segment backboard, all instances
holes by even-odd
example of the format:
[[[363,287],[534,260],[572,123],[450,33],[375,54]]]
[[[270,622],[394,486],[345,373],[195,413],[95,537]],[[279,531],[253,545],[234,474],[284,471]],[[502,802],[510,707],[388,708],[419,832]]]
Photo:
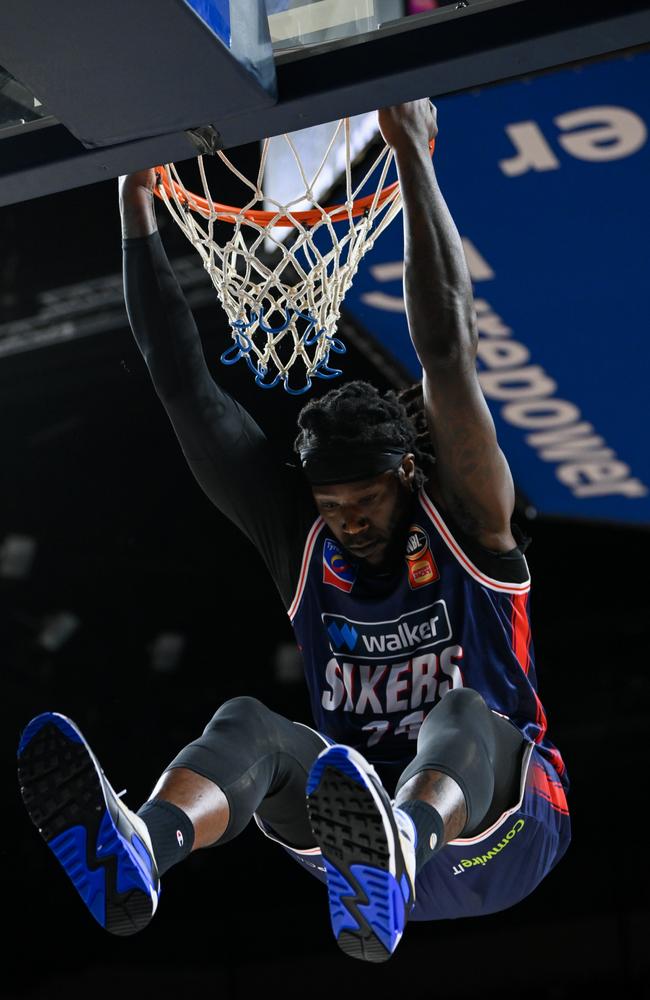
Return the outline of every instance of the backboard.
[[[96,0],[91,20],[84,0],[54,6],[46,0],[1,5],[0,20],[0,205],[23,200],[105,179],[158,162],[182,161],[209,147],[228,148],[424,96],[435,97],[465,91],[650,42],[650,10],[642,0],[549,3],[544,0],[183,0]]]
[[[12,77],[10,73],[0,67],[0,138],[4,138],[55,123],[56,119],[49,114],[48,110],[38,98],[31,94],[28,88]]]

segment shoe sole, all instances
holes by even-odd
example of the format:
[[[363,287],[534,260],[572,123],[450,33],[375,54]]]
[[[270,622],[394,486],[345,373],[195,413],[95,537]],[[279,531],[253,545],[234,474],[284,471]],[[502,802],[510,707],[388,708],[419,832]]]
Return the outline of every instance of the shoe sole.
[[[155,911],[157,896],[154,886],[148,881],[133,857],[137,848],[128,843],[116,827],[109,810],[97,764],[79,731],[65,717],[49,713],[34,719],[24,731],[19,747],[18,772],[22,797],[30,817],[70,879],[85,904],[97,922],[109,932],[118,935],[131,935],[148,924]],[[142,844],[142,854],[146,858],[146,848]]]
[[[402,935],[406,921],[406,909],[402,889],[395,876],[395,844],[398,834],[386,817],[386,810],[377,792],[354,763],[348,750],[337,747],[318,758],[309,776],[307,787],[308,812],[314,836],[321,849],[326,869],[331,921],[337,943],[346,954],[365,961],[382,962],[391,957]]]

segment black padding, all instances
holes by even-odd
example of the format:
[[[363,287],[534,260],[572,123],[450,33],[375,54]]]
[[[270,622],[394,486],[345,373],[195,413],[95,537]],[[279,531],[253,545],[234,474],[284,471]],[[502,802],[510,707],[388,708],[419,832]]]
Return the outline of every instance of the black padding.
[[[402,773],[397,783],[396,792],[415,775],[429,769],[446,774],[458,783],[465,798],[468,815],[467,822],[462,832],[463,836],[480,832],[504,811],[516,803],[518,788],[523,738],[512,724],[492,712],[478,692],[471,689],[455,689],[447,694],[431,711],[424,720],[418,736],[416,756]]]
[[[185,747],[171,763],[170,768],[186,768],[212,781],[224,792],[230,806],[230,821],[218,844],[232,840],[245,828],[255,812],[284,841],[293,847],[306,848],[315,846],[306,808],[306,780],[313,762],[325,746],[323,739],[306,727],[290,721],[272,711],[256,699],[245,696],[232,699],[219,708],[199,739]]]

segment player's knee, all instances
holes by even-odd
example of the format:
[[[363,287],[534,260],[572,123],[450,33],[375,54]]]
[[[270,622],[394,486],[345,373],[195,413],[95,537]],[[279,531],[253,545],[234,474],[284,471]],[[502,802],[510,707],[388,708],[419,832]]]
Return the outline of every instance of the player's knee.
[[[442,699],[428,714],[424,720],[418,736],[418,749],[430,736],[434,732],[443,729],[453,729],[465,731],[475,729],[477,720],[484,719],[490,710],[481,695],[475,690],[468,688],[457,688],[448,692]]]
[[[222,728],[226,725],[235,726],[241,732],[251,731],[258,732],[265,727],[272,715],[271,711],[258,699],[248,696],[239,696],[225,702],[217,711],[206,727],[206,735],[210,730]]]
[[[478,691],[471,688],[455,688],[446,694],[437,707],[447,713],[448,715],[461,717],[468,714],[472,714],[489,711],[485,701]]]

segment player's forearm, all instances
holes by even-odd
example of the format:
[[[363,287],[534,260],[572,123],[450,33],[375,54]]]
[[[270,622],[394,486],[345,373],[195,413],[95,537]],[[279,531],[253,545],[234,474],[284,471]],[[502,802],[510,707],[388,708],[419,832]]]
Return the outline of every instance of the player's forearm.
[[[146,237],[157,231],[157,223],[152,192],[140,186],[133,190],[128,186],[129,178],[127,177],[120,189],[120,196],[119,200],[122,234],[123,239]]]
[[[163,401],[182,396],[198,396],[213,384],[207,368],[199,334],[184,296],[167,258],[158,234],[153,233],[144,238],[127,237],[124,246],[124,284],[127,312],[135,339],[148,367],[157,392]]]
[[[466,356],[474,357],[476,336],[471,282],[459,234],[438,185],[428,147],[422,143],[406,143],[395,150],[404,208],[404,290],[409,327],[414,346],[425,369],[438,361]]]

